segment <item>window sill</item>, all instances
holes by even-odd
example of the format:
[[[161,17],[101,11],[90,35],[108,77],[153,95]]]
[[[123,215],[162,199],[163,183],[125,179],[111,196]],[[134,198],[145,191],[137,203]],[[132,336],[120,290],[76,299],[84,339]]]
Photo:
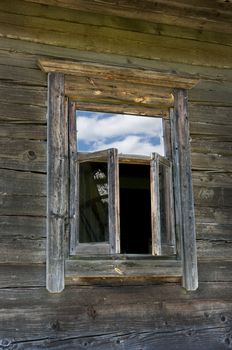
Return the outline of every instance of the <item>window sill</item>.
[[[102,257],[85,258],[85,257],[72,258],[65,260],[65,277],[71,279],[84,277],[91,278],[134,277],[153,277],[168,278],[172,277],[179,278],[182,276],[182,270],[181,261],[171,258],[159,258],[148,256],[147,257],[143,256],[138,259],[133,256],[126,256],[122,255],[122,257],[117,256],[100,258]]]

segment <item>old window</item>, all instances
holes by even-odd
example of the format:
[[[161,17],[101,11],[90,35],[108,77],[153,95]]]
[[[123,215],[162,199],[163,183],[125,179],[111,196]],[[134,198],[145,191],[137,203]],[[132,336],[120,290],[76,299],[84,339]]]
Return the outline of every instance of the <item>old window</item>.
[[[171,161],[164,157],[164,144],[168,143],[167,135],[163,135],[162,118],[83,111],[77,110],[77,141],[73,132],[74,140],[71,145],[77,145],[76,155],[76,175],[72,177],[71,190],[77,185],[77,190],[70,193],[71,202],[76,204],[73,213],[74,219],[71,226],[70,250],[73,255],[82,253],[97,254],[108,254],[112,253],[131,254],[170,255],[175,254],[175,240]]]
[[[189,290],[197,289],[197,275],[193,196],[192,191],[186,90],[196,84],[197,80],[178,76],[137,69],[70,62],[41,60],[40,65],[44,71],[48,73],[49,92],[48,111],[48,208],[47,231],[47,288],[52,292],[60,292],[64,287],[65,278],[94,277],[131,277],[182,278],[182,285]],[[97,149],[92,152],[76,152],[76,112],[82,110],[129,114],[151,117],[161,117],[164,128],[165,152],[164,157],[153,151],[152,156],[124,154],[112,147],[101,150]],[[136,220],[139,216],[145,216],[139,224]],[[136,203],[143,203],[143,210],[139,209]]]

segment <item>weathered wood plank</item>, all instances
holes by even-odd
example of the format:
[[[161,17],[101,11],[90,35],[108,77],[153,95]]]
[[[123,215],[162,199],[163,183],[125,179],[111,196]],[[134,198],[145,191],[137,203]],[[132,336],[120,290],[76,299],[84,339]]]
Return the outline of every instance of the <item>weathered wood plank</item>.
[[[197,238],[205,240],[222,240],[227,241],[231,240],[232,224],[221,224],[216,222],[214,223],[210,223],[206,222],[196,223],[196,226]]]
[[[120,213],[119,190],[119,169],[118,150],[113,148],[108,150],[107,154],[108,160],[108,201],[109,205],[108,208],[109,231],[109,235],[110,253],[120,253]]]
[[[205,140],[202,136],[198,137],[194,137],[191,141],[191,148],[193,153],[211,154],[221,156],[228,156],[228,157],[232,156],[232,141],[228,142],[224,141],[209,140]]]
[[[19,216],[14,216],[0,216],[0,228],[1,236],[9,239],[15,239],[30,240],[32,241],[38,239],[40,240],[46,238],[46,219],[42,217]]]
[[[167,278],[174,277],[180,278],[182,270],[180,261],[170,260],[171,261],[160,260],[162,261],[154,260],[119,260],[113,259],[107,260],[101,261],[103,260],[77,260],[66,260],[65,267],[65,274],[66,278],[71,278],[75,280],[75,278],[86,277],[111,277],[122,278],[123,276],[128,277],[128,276],[133,277],[163,277]]]
[[[220,260],[222,261],[227,260],[231,260],[232,240],[224,240],[220,239],[222,240],[197,240],[197,252],[199,260],[209,259],[216,260]]]
[[[213,154],[191,153],[192,165],[192,170],[201,170],[210,171],[223,172],[221,173],[227,172],[231,172],[232,170],[232,157],[230,156],[226,156],[219,154]]]
[[[166,24],[167,23],[184,27],[197,29],[203,31],[207,31],[230,32],[230,27],[225,18],[229,19],[228,9],[225,7],[225,3],[218,4],[211,3],[207,9],[205,4],[193,3],[191,5],[186,1],[181,3],[175,2],[159,1],[154,4],[149,1],[144,1],[143,6],[135,1],[125,1],[122,3],[113,2],[109,3],[105,1],[98,3],[94,3],[91,1],[78,1],[72,0],[64,1],[50,0],[47,2],[44,0],[26,0],[31,2],[35,2],[48,5],[59,6],[76,10],[83,10],[95,13],[120,16],[121,17],[150,21],[154,23]],[[161,27],[160,31],[162,32],[162,26],[158,26]],[[227,13],[222,9],[227,10]],[[199,38],[201,33],[199,33],[198,38]]]
[[[22,237],[0,237],[0,264],[30,264],[45,263],[46,255],[46,238],[27,238],[23,239]]]
[[[151,220],[152,242],[152,255],[158,255],[158,256],[162,254],[161,238],[160,215],[160,199],[159,176],[159,158],[158,154],[153,153],[152,158],[150,166],[150,180],[151,202]]]
[[[4,169],[0,169],[0,194],[4,196],[5,195],[15,195],[32,196],[36,197],[46,196],[46,178],[45,174],[41,174],[29,172],[16,171],[12,170]]]
[[[178,153],[179,169],[177,168],[180,184],[181,209],[182,231],[182,246],[183,280],[183,284],[187,290],[193,290],[197,289],[198,285],[197,260],[196,251],[195,219],[193,193],[191,171],[191,165],[189,137],[189,129],[187,105],[187,93],[183,90],[175,90],[174,94],[175,98],[174,108],[173,123],[174,130],[173,135],[175,135],[174,142],[177,142],[177,150],[173,145],[173,152]],[[176,164],[174,164],[175,169]]]
[[[161,108],[156,108],[150,107],[146,105],[136,104],[131,104],[131,105],[122,101],[109,100],[107,101],[89,102],[76,102],[76,109],[83,110],[91,111],[98,112],[96,111],[103,112],[115,113],[124,114],[131,114],[143,116],[160,117],[164,118],[168,118],[169,117],[169,113],[168,109],[163,107]]]
[[[194,201],[196,206],[200,207],[204,206],[205,207],[212,207],[221,208],[228,207],[232,208],[232,185],[230,188],[218,187],[220,188],[207,186],[206,187],[200,186],[194,186]]]
[[[79,185],[79,166],[76,161],[77,157],[77,139],[76,116],[76,109],[74,103],[70,102],[69,105],[68,115],[69,129],[69,171],[70,175],[69,186],[70,187],[69,210],[70,235],[69,250],[71,255],[76,254],[76,250],[78,241],[78,234],[77,229],[78,231],[79,215],[79,195],[78,191]]]
[[[1,54],[0,56],[0,79],[5,80],[3,81],[10,82],[24,85],[23,84],[35,86],[46,86],[46,75],[39,71],[41,70],[22,67],[19,67],[11,66],[9,61],[7,65],[3,65],[1,59]]]
[[[118,73],[120,74],[117,78],[116,75],[117,67],[114,72],[107,72],[107,66],[105,66],[105,75],[100,79],[97,72],[95,70],[90,68],[88,72],[81,72],[76,76],[67,76],[65,87],[65,92],[67,96],[69,96],[72,101],[82,102],[97,102],[110,100],[114,103],[135,104],[147,106],[154,106],[154,108],[162,107],[167,108],[173,105],[173,97],[171,93],[172,88],[162,88],[149,85],[145,85],[145,82],[150,83],[148,78],[141,84],[139,84],[140,77],[136,78],[128,76],[120,81],[124,74]],[[134,78],[134,82],[129,82]],[[127,74],[130,74],[130,68]],[[162,81],[160,85],[164,84]],[[100,71],[99,76],[101,76]],[[81,74],[85,76],[80,76]]]
[[[48,168],[47,179],[48,183],[47,192],[48,199],[47,204],[47,262],[46,266],[47,270],[47,289],[51,292],[61,292],[64,288],[64,258],[65,250],[64,246],[65,234],[65,226],[67,218],[68,194],[67,190],[68,174],[68,146],[67,142],[68,124],[67,115],[65,115],[64,84],[64,75],[60,73],[49,73],[48,78],[48,99],[49,103],[48,112],[48,146],[47,150]]]
[[[12,195],[14,194],[8,195],[4,193],[0,195],[0,215],[16,215],[41,216],[45,216],[46,214],[46,197],[27,195]]]
[[[46,140],[47,138],[47,130],[45,125],[27,124],[12,124],[8,122],[6,123],[7,122],[3,123],[0,123],[0,138],[15,139],[13,140],[17,139],[38,140]],[[5,140],[6,144],[9,140]],[[18,107],[20,110],[20,105]]]
[[[200,283],[200,289],[194,297],[196,299],[200,297],[207,298],[213,297],[222,298],[229,297],[230,293],[230,284],[224,282],[232,282],[232,261],[218,261],[208,260],[208,261],[199,261],[199,281],[202,282],[214,282],[214,288],[208,287],[208,297],[207,297],[205,292],[203,297],[202,294],[202,284]],[[0,272],[0,289],[7,288],[32,287],[45,287],[46,281],[46,269],[44,264],[31,265],[1,265]],[[146,281],[139,279],[125,279],[127,280],[111,279],[103,280],[99,279],[90,281],[87,279],[80,279],[78,283],[76,279],[75,284],[76,285],[88,286],[98,291],[97,285],[105,286],[115,288],[119,285],[124,286],[129,289],[131,285],[135,285],[138,293],[141,288],[145,289],[147,295],[146,300],[149,295],[149,291],[153,288],[155,288],[150,285],[155,282],[151,280]],[[174,289],[174,285],[168,284],[164,284],[159,288],[157,290],[156,300],[162,297],[162,293],[159,294],[158,290],[163,291],[163,298],[168,288]],[[185,297],[183,293],[175,291],[176,298],[183,298]],[[71,280],[66,280],[67,284],[71,284]],[[204,289],[207,289],[206,284]],[[167,299],[169,298],[167,294]]]
[[[137,344],[141,345],[144,340],[147,349],[154,349],[154,345],[157,344],[157,337],[161,337],[163,345],[158,347],[164,350],[167,345],[167,334],[173,335],[173,342],[175,350],[181,343],[182,349],[186,349],[186,343],[189,349],[196,349],[209,343],[212,349],[225,349],[225,339],[229,336],[230,322],[232,309],[231,300],[231,283],[205,283],[201,284],[198,293],[184,293],[180,286],[174,284],[149,286],[145,289],[144,285],[108,288],[110,286],[97,288],[87,287],[66,288],[62,294],[50,296],[43,288],[20,288],[0,290],[1,307],[1,339],[8,338],[10,343],[19,346],[26,346],[26,339],[29,345],[35,340],[41,339],[43,333],[42,341],[47,340],[44,344],[40,342],[40,346],[57,348],[59,339],[76,339],[81,342],[77,347],[95,347],[97,338],[101,346],[105,341],[109,348],[110,343],[109,334],[113,345],[118,350],[122,345],[127,348],[137,348]],[[205,329],[210,330],[207,337],[202,337]],[[179,333],[184,337],[180,343]],[[61,344],[61,349],[65,345],[64,340]],[[143,327],[143,336],[141,332],[141,323]],[[194,332],[190,333],[194,326]],[[132,335],[133,341],[129,341]],[[20,308],[24,312],[19,312]]]
[[[232,224],[231,208],[216,208],[204,207],[200,207],[200,209],[197,205],[195,209],[196,217],[196,221],[199,223],[210,223],[215,224],[213,223],[222,224]]]
[[[7,141],[1,137],[0,142],[0,168],[19,170],[32,171],[41,172],[45,173],[47,169],[46,166],[46,142],[42,141],[34,140],[23,140],[17,139],[13,140],[13,139]]]
[[[227,107],[219,106],[220,107],[209,105],[205,105],[195,104],[191,102],[190,104],[189,102],[189,112],[190,122],[197,123],[205,123],[221,125],[225,125],[229,126],[229,125],[231,121],[232,108],[231,107]]]
[[[93,77],[93,81],[92,84],[94,84],[94,78],[98,82],[98,77],[108,80],[119,81],[126,81],[130,83],[156,86],[161,87],[172,88],[177,87],[189,89],[194,87],[198,83],[198,79],[188,76],[179,76],[175,74],[163,73],[152,70],[145,70],[128,68],[105,65],[86,63],[80,63],[71,61],[57,60],[52,60],[40,59],[38,63],[42,70],[46,72],[61,72],[66,75],[90,77],[89,76]],[[73,89],[73,85],[75,81],[72,77],[68,78],[67,83],[68,85],[68,89]]]
[[[1,101],[0,118],[1,121],[13,122],[18,123],[22,122],[25,123],[34,123],[32,124],[45,123],[46,121],[46,107],[29,105],[30,104],[12,103],[14,102],[10,101],[5,100],[5,102]],[[28,99],[27,102],[28,103]]]
[[[28,86],[15,84],[11,83],[7,83],[1,82],[0,85],[0,101],[4,103],[8,102],[7,103],[32,105],[37,106],[45,107],[46,105],[47,96],[47,92],[45,88],[44,87]]]
[[[193,171],[192,174],[193,182],[194,186],[215,187],[231,188],[232,178],[232,174],[230,173],[221,173],[206,171]]]
[[[181,63],[188,63],[218,67],[218,68],[231,67],[231,47],[207,42],[202,42],[179,38],[164,37],[160,41],[160,35],[141,33],[136,33],[112,28],[102,27],[97,27],[90,25],[80,24],[47,19],[43,17],[36,17],[30,16],[30,22],[27,15],[26,17],[28,25],[24,26],[25,20],[25,16],[0,12],[0,34],[4,37],[10,37],[45,44],[55,45],[102,53],[113,53],[151,59],[157,59]],[[41,36],[36,35],[39,29]],[[86,35],[90,32],[94,37]],[[210,55],[205,55],[206,51],[210,52]]]
[[[190,123],[190,131],[191,137],[195,139],[196,137],[201,138],[199,137],[204,137],[204,139],[206,139],[218,141],[231,141],[232,128],[229,124],[227,125],[219,124],[220,122],[220,118],[218,118],[218,124],[214,124],[198,122],[194,122]]]
[[[31,265],[33,264],[23,265],[3,265],[2,263],[0,270],[0,289],[7,288],[30,287],[36,287],[40,286],[45,288],[46,276],[46,269],[44,264],[37,264]]]

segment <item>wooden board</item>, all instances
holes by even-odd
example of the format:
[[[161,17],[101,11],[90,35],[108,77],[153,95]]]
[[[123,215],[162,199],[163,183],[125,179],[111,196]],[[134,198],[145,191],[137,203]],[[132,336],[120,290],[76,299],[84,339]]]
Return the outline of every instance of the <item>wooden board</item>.
[[[45,173],[47,169],[46,164],[46,142],[42,142],[37,140],[29,140],[11,139],[7,141],[2,137],[0,140],[0,168],[16,170],[33,171],[38,172]]]

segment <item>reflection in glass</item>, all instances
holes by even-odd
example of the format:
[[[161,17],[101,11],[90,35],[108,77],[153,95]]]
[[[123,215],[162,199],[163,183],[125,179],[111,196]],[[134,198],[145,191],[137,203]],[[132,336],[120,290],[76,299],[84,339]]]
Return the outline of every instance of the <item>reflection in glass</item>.
[[[80,235],[79,237],[80,243],[106,242],[109,238],[108,223],[108,191],[107,168],[107,163],[89,162],[80,163],[80,201],[79,212],[80,216],[79,229]]]
[[[162,118],[116,114],[85,111],[77,110],[77,129],[78,151],[81,152],[90,152],[112,148],[117,148],[120,153],[129,154],[146,155],[150,156],[154,152],[164,155]]]

